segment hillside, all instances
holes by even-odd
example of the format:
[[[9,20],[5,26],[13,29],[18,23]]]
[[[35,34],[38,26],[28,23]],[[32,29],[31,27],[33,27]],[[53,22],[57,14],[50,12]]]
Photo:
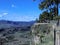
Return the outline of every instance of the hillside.
[[[25,22],[19,21],[21,22],[12,21],[0,20],[0,45],[23,45],[21,44],[25,45],[29,45],[30,43],[31,37],[30,33],[31,29],[30,31],[32,25],[36,22],[33,21],[29,22]]]

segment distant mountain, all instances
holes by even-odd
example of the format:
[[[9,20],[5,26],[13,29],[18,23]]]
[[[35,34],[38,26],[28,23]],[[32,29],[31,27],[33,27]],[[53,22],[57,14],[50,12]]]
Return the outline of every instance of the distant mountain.
[[[31,26],[36,22],[34,21],[27,22],[23,21],[12,21],[4,20],[0,20],[0,28],[5,28],[16,27],[24,27]]]

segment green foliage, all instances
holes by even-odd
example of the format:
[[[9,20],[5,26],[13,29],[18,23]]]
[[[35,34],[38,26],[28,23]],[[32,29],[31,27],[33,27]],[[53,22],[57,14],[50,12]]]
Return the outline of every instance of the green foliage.
[[[7,42],[6,38],[4,38],[0,37],[0,45],[5,45],[3,44]]]
[[[14,35],[12,35],[5,37],[9,40],[7,41],[11,41],[16,37]]]
[[[52,19],[56,20],[60,19],[60,16],[57,16]]]
[[[39,4],[39,9],[43,11],[43,13],[41,14],[40,14],[39,18],[39,22],[42,22],[42,20],[45,21],[46,19],[51,20],[55,19],[53,18],[57,16],[58,16],[58,10],[60,2],[60,0],[41,0]],[[44,11],[42,10],[46,10]],[[47,10],[47,14],[46,12]],[[49,16],[48,17],[48,15],[49,15]]]
[[[49,12],[45,11],[41,14],[40,13],[39,20],[41,21],[48,20],[52,20],[52,15],[49,14]]]

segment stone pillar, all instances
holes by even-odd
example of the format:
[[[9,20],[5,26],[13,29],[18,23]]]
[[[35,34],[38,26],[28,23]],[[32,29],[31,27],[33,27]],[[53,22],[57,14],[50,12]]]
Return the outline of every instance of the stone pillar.
[[[59,36],[59,31],[56,31],[56,45],[59,45],[60,44],[59,41],[60,43],[59,39],[60,41]]]

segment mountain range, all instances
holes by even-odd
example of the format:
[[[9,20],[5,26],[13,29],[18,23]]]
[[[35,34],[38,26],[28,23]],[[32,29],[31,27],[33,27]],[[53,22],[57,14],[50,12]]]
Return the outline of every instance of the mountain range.
[[[0,28],[5,28],[16,27],[24,27],[22,28],[26,27],[31,26],[36,22],[34,21],[28,21],[30,22],[22,21],[12,21],[4,20],[0,20]]]

